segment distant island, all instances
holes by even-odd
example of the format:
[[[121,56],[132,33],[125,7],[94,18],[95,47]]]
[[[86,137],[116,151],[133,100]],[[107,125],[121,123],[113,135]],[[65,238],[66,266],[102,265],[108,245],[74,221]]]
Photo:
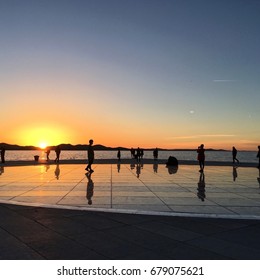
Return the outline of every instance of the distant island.
[[[38,147],[32,146],[22,146],[14,144],[0,143],[0,147],[4,147],[7,150],[45,150]],[[87,144],[79,144],[75,145],[69,144],[60,144],[61,150],[74,150],[78,151],[87,150],[88,146]],[[122,151],[129,151],[130,149],[131,148],[119,147],[109,147],[102,145],[98,144],[93,146],[95,150],[106,151],[114,151],[119,149]],[[196,149],[172,149],[158,148],[159,151],[196,151]],[[205,149],[208,151],[226,151],[228,150],[220,149],[213,149],[209,148],[211,149]],[[144,148],[145,151],[151,151],[154,149],[152,148]],[[52,149],[53,150],[57,146],[49,146],[48,148]]]

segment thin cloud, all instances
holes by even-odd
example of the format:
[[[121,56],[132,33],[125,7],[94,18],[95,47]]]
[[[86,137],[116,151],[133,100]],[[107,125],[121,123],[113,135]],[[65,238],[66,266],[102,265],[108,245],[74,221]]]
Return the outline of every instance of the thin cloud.
[[[213,80],[213,82],[221,82],[223,83],[228,82],[235,82],[238,80],[224,79],[215,79],[217,80]]]
[[[221,138],[230,137],[234,137],[237,135],[227,134],[206,134],[204,135],[199,135],[183,136],[178,136],[170,137],[170,139],[189,139],[206,138]]]

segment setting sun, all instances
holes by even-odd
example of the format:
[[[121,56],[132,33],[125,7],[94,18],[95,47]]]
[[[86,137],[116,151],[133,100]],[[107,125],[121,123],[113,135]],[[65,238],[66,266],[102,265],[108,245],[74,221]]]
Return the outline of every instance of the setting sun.
[[[74,139],[74,131],[70,127],[66,127],[62,125],[58,125],[55,123],[47,122],[43,124],[39,122],[39,123],[35,124],[35,123],[30,124],[21,126],[12,133],[12,138],[19,139],[19,144],[24,145],[32,145],[44,149],[48,146],[53,146],[58,145],[62,143],[71,143],[75,142]]]
[[[41,142],[39,145],[39,146],[41,149],[45,149],[47,146],[48,145],[44,142]]]

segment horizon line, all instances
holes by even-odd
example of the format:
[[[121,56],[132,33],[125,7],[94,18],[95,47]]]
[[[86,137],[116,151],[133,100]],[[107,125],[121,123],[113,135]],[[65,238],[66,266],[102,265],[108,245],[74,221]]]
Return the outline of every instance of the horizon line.
[[[89,144],[77,144],[63,143],[55,145],[51,145],[44,148],[39,147],[34,145],[29,145],[11,144],[3,142],[1,143],[0,144],[0,145],[17,146],[23,148],[30,147],[41,150],[46,150],[46,148],[52,148],[53,147],[61,145],[66,145],[74,147],[77,146],[89,146]],[[139,148],[143,149],[146,150],[152,150],[156,148],[160,150],[189,150],[194,151],[198,149],[196,148],[163,148],[157,147],[147,148],[143,148],[139,146]],[[101,146],[105,148],[106,149],[120,149],[118,148],[130,150],[134,147],[128,148],[130,147],[116,146],[114,147],[108,146],[101,144],[95,144],[94,147],[97,146]],[[213,148],[210,147],[205,149],[205,150],[224,151],[231,151],[231,147],[230,149],[224,148]],[[250,149],[242,149],[239,151],[254,151],[256,150]],[[138,147],[136,148],[133,149],[137,149]]]

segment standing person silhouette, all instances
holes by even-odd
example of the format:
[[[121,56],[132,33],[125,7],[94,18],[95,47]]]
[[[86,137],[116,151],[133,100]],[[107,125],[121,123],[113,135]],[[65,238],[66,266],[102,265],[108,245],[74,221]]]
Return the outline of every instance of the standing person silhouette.
[[[94,160],[94,156],[93,141],[92,139],[89,140],[88,153],[88,164],[86,168],[84,169],[92,173],[93,172],[95,171],[91,168],[92,163],[93,165]]]
[[[1,162],[4,163],[5,163],[5,149],[2,145],[1,150]]]
[[[139,147],[137,149],[136,156],[137,162],[140,162],[141,158],[141,151]]]
[[[237,158],[237,150],[233,145],[232,152],[233,163],[235,163],[235,160],[238,164],[239,162],[239,160]]]
[[[259,161],[258,166],[259,170],[260,168],[260,144],[258,147],[258,150],[257,157]]]
[[[57,145],[55,149],[56,157],[55,162],[58,163],[59,163],[60,156],[61,150],[61,148],[59,144],[58,147]]]
[[[158,158],[158,148],[154,148],[156,149],[153,151],[154,160],[157,160]]]
[[[144,155],[144,150],[142,149],[140,149],[140,158],[143,159]]]
[[[131,148],[131,157],[132,159],[135,158],[135,149]]]
[[[199,162],[200,168],[199,172],[203,172],[204,171],[205,161],[205,153],[204,144],[201,144],[198,148],[197,150],[198,156],[197,158]]]
[[[121,152],[119,148],[117,154],[118,161],[121,161]]]

